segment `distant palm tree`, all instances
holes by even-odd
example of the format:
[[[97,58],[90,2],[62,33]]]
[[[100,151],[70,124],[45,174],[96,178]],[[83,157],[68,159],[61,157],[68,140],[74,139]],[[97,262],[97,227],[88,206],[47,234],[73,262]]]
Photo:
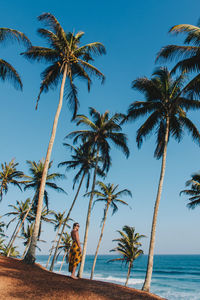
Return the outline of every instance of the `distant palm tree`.
[[[157,61],[163,61],[176,59],[180,59],[176,64],[173,70],[174,73],[177,69],[179,70],[193,73],[194,72],[199,72],[184,88],[185,93],[188,97],[192,98],[196,96],[200,96],[200,21],[199,19],[197,26],[192,25],[188,24],[184,24],[176,25],[171,28],[169,32],[177,35],[182,33],[186,35],[184,42],[185,46],[173,45],[169,45],[162,48],[158,54]]]
[[[62,251],[63,252],[64,252],[62,261],[60,267],[59,271],[61,271],[65,258],[66,258],[66,262],[67,261],[70,248],[72,244],[72,240],[70,235],[66,232],[67,233],[64,233],[61,240],[61,244],[59,245],[59,249],[60,251],[58,252],[57,259],[58,257]]]
[[[140,243],[140,239],[146,236],[142,235],[139,235],[139,233],[135,233],[135,229],[136,228],[125,225],[122,230],[124,231],[117,231],[121,236],[121,238],[116,239],[112,240],[118,242],[118,243],[117,247],[109,251],[112,252],[117,252],[122,255],[122,257],[109,260],[109,262],[117,261],[121,261],[126,263],[127,265],[128,263],[128,271],[125,286],[127,286],[133,264],[136,259],[143,254],[143,250],[139,249],[139,248],[142,244]]]
[[[31,189],[35,191],[35,193],[33,199],[33,208],[35,211],[37,210],[39,193],[40,186],[42,178],[42,174],[44,169],[44,162],[45,161],[41,160],[37,163],[34,161],[29,161],[28,159],[27,163],[29,167],[29,171],[31,175],[31,176],[25,175],[26,180],[24,180],[25,185],[24,190],[27,190]],[[47,176],[46,181],[46,185],[45,187],[56,191],[65,193],[65,191],[54,182],[57,180],[66,178],[65,177],[65,175],[58,173],[49,173],[53,163],[52,160],[49,164]],[[44,193],[44,201],[48,209],[49,203],[49,199],[47,190],[45,188]]]
[[[79,168],[79,170],[74,179],[73,190],[75,186],[75,185],[79,180],[80,178],[80,182],[76,193],[70,208],[68,212],[64,223],[63,224],[62,228],[55,250],[51,265],[50,270],[53,271],[55,261],[57,254],[58,248],[61,241],[62,236],[64,232],[66,224],[77,199],[84,179],[85,178],[87,179],[86,184],[86,189],[88,189],[90,181],[91,170],[95,167],[95,163],[96,159],[95,152],[94,150],[91,150],[91,148],[84,144],[76,148],[70,145],[65,143],[64,145],[69,148],[73,151],[72,160],[61,162],[58,166],[58,167],[62,166],[66,166],[66,170],[75,169]],[[102,170],[98,167],[97,170],[98,175],[103,176],[104,176],[104,174]]]
[[[54,219],[53,220],[54,227],[54,231],[56,231],[56,235],[51,248],[50,251],[50,253],[47,261],[46,268],[47,268],[53,252],[53,250],[55,246],[59,233],[61,226],[65,221],[66,219],[67,218],[63,215],[65,215],[65,211],[62,213],[58,212],[60,213],[53,212]]]
[[[19,252],[20,251],[16,250],[17,246],[13,246],[11,249],[6,247],[3,248],[2,255],[7,256],[8,256],[8,250],[9,252],[9,256],[14,258],[19,257]]]
[[[110,118],[108,110],[103,114],[101,114],[93,108],[90,108],[90,116],[92,117],[92,121],[84,115],[77,115],[76,119],[77,125],[84,124],[88,129],[84,130],[75,131],[66,136],[74,138],[74,143],[80,140],[84,143],[89,146],[96,151],[96,162],[95,166],[92,186],[87,215],[83,248],[82,256],[82,260],[80,266],[79,273],[79,277],[83,276],[82,275],[85,261],[87,242],[88,238],[88,234],[90,219],[94,188],[95,188],[97,171],[99,159],[100,155],[103,159],[103,170],[108,171],[111,163],[110,152],[110,148],[109,141],[113,142],[116,146],[120,148],[125,154],[128,158],[129,152],[127,145],[127,139],[126,135],[120,132],[122,130],[119,124],[122,118],[122,114],[115,114]]]
[[[22,259],[23,259],[27,251],[30,244],[33,232],[33,230],[34,224],[32,223],[27,225],[27,229],[24,228],[22,231],[21,236],[25,241],[23,243],[25,247],[25,249],[21,258]],[[38,238],[38,242],[45,242],[44,240],[40,240],[39,236]],[[37,249],[39,249],[41,252],[41,249],[37,246],[36,245]]]
[[[142,290],[149,291],[153,268],[153,263],[155,240],[157,217],[161,195],[165,171],[167,148],[170,136],[179,142],[181,141],[186,128],[194,140],[200,145],[200,134],[196,127],[187,116],[186,111],[200,109],[200,101],[186,98],[182,95],[182,90],[184,89],[185,77],[184,73],[174,79],[171,72],[168,71],[167,68],[157,68],[151,79],[145,77],[134,80],[132,84],[132,88],[144,94],[146,101],[136,101],[130,105],[127,116],[127,120],[133,121],[148,114],[147,119],[138,130],[136,139],[138,147],[141,147],[143,140],[155,130],[157,138],[154,156],[158,159],[162,157],[162,163],[160,176],[152,223],[152,227],[149,250],[148,264],[145,282]]]
[[[6,194],[8,191],[8,185],[11,185],[9,184],[16,186],[21,190],[22,190],[21,186],[23,183],[23,181],[19,181],[20,178],[21,180],[24,176],[24,174],[22,171],[18,171],[17,169],[18,163],[15,163],[14,160],[13,158],[7,165],[6,161],[4,164],[1,164],[2,171],[1,169],[0,174],[0,201],[2,200],[4,192]]]
[[[54,219],[53,221],[52,215],[55,213],[51,210],[49,210],[46,206],[44,207],[43,208],[41,214],[40,223],[39,228],[38,237],[40,237],[42,230],[42,222],[51,223],[49,224],[54,224]],[[30,222],[34,223],[35,224],[36,215],[36,211],[35,210],[31,210],[30,217]]]
[[[6,61],[2,59],[0,59],[0,79],[4,81],[7,80],[11,81],[16,89],[18,89],[18,88],[22,90],[22,86],[23,88],[22,82],[18,73],[14,67]],[[7,40],[16,41],[20,43],[22,43],[26,46],[30,46],[31,44],[28,38],[21,32],[13,29],[7,28],[0,28],[0,43],[5,43]]]
[[[14,218],[7,224],[7,228],[12,222],[17,220],[17,223],[9,242],[7,246],[8,250],[7,255],[9,258],[10,252],[11,250],[15,240],[17,237],[21,228],[24,229],[24,222],[26,217],[30,216],[30,208],[31,210],[30,198],[29,198],[24,202],[22,202],[16,201],[16,205],[9,205],[9,207],[12,207],[13,211],[9,212],[4,215],[9,216],[14,216]],[[29,220],[30,222],[30,219]]]
[[[181,191],[180,194],[182,194],[182,193],[188,196],[189,196],[189,201],[190,201],[187,205],[187,207],[193,209],[197,206],[200,205],[200,174],[198,173],[196,173],[192,175],[192,179],[187,181],[186,184],[186,186],[191,186],[191,189],[186,189]]]
[[[6,236],[4,231],[6,226],[5,222],[3,221],[1,221],[2,216],[0,216],[0,238],[5,237]]]
[[[93,263],[90,280],[91,279],[93,279],[94,271],[96,263],[98,252],[103,235],[104,230],[109,208],[111,207],[113,209],[112,214],[116,213],[118,209],[117,203],[118,204],[122,203],[120,204],[128,205],[126,202],[119,198],[123,195],[128,195],[132,197],[130,190],[126,189],[117,192],[118,186],[118,185],[111,184],[107,184],[107,185],[102,182],[98,181],[96,186],[99,186],[100,190],[94,190],[94,195],[98,198],[94,201],[94,205],[96,202],[105,202],[104,215],[102,221],[102,227],[101,232],[97,246]],[[88,195],[90,194],[92,193],[88,193]]]
[[[39,21],[44,21],[49,30],[41,28],[37,31],[47,41],[51,48],[41,47],[30,47],[30,49],[22,54],[28,59],[47,62],[51,64],[42,73],[42,81],[39,94],[37,101],[36,108],[42,92],[47,92],[51,88],[55,88],[62,79],[60,91],[59,103],[57,109],[54,120],[51,136],[49,143],[45,160],[41,184],[38,199],[38,209],[33,236],[33,240],[30,245],[28,252],[25,258],[25,262],[32,264],[35,260],[35,246],[37,242],[37,237],[39,230],[40,217],[43,204],[43,199],[47,173],[57,128],[59,116],[61,111],[65,84],[68,90],[67,95],[70,106],[73,110],[73,118],[75,117],[78,106],[77,89],[74,82],[76,77],[85,80],[90,90],[91,80],[90,76],[94,75],[95,76],[104,79],[104,75],[99,70],[89,63],[89,62],[94,60],[92,56],[105,54],[105,48],[102,44],[97,42],[88,44],[80,47],[80,40],[84,33],[79,31],[76,35],[70,32],[65,32],[56,18],[51,13],[44,13],[38,17]]]

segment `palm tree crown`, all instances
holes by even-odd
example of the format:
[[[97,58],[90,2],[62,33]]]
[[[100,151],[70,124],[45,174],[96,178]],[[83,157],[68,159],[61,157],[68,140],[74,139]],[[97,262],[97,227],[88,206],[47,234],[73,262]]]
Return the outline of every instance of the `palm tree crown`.
[[[90,149],[92,148],[87,146],[88,145],[83,144],[77,147],[72,146],[64,142],[64,146],[70,148],[73,153],[71,156],[71,160],[66,161],[59,163],[58,167],[65,166],[66,166],[66,170],[76,169],[79,168],[79,170],[76,175],[75,174],[73,188],[74,188],[76,183],[80,178],[83,174],[87,177],[87,181],[86,188],[87,190],[89,187],[91,171],[95,166],[96,158],[94,149]],[[97,171],[98,175],[103,176],[104,176],[104,174],[102,170],[98,167]]]
[[[27,163],[29,166],[29,171],[31,174],[31,176],[26,175],[26,180],[24,181],[25,185],[24,190],[31,189],[35,190],[34,201],[33,208],[36,209],[37,207],[38,198],[40,185],[41,183],[42,175],[44,167],[44,162],[45,161],[41,160],[37,163],[34,161],[29,161],[28,159]],[[53,173],[49,174],[49,172],[47,176],[46,187],[50,188],[59,192],[66,192],[61,188],[57,186],[57,185],[54,181],[56,180],[65,178],[65,175],[58,173]],[[45,205],[48,207],[49,197],[48,198],[48,193],[45,189],[44,194]],[[48,169],[50,170],[51,167],[53,162],[51,161]]]
[[[1,164],[2,171],[0,171],[0,187],[1,185],[0,192],[0,201],[2,200],[3,194],[4,193],[6,194],[8,191],[8,185],[11,185],[9,184],[16,186],[21,190],[22,190],[21,186],[24,182],[18,180],[24,177],[24,173],[22,171],[18,171],[16,167],[18,166],[18,163],[15,163],[13,158],[7,165],[6,161],[4,164]]]
[[[17,89],[22,89],[23,85],[22,86],[22,82],[18,73],[14,67],[6,61],[2,59],[0,59],[0,79],[4,81],[6,80],[10,80],[14,85],[14,87]],[[25,46],[30,46],[31,44],[28,38],[21,32],[13,29],[7,28],[0,28],[0,43],[4,43],[8,41],[9,40],[16,41],[20,43],[22,42]]]
[[[191,176],[192,178],[192,179],[187,181],[186,184],[186,186],[190,186],[191,187],[190,189],[186,189],[181,191],[180,194],[182,194],[182,193],[188,196],[189,196],[189,201],[190,201],[187,205],[187,207],[193,209],[197,206],[200,205],[200,173],[196,173]]]
[[[123,261],[127,263],[131,261],[133,262],[136,258],[142,254],[143,254],[143,251],[139,248],[142,244],[140,243],[140,239],[146,236],[144,235],[139,235],[139,233],[135,233],[135,229],[136,228],[125,225],[122,230],[123,231],[116,231],[120,234],[121,238],[115,239],[112,241],[117,242],[118,242],[118,246],[110,251],[111,252],[119,252],[122,256],[121,258],[113,259],[109,261],[119,261],[119,260]]]
[[[80,47],[80,40],[84,33],[80,31],[76,34],[69,32],[65,32],[56,18],[51,13],[44,13],[38,17],[38,21],[43,21],[48,29],[40,28],[38,31],[39,35],[47,41],[50,47],[49,48],[45,47],[31,46],[28,50],[22,54],[29,59],[39,61],[44,61],[52,64],[41,73],[42,81],[40,88],[40,92],[37,101],[37,105],[42,92],[47,92],[51,88],[56,87],[66,67],[67,69],[67,76],[68,80],[66,82],[68,90],[67,98],[68,97],[70,106],[73,110],[75,118],[78,106],[77,89],[74,83],[74,79],[77,77],[86,81],[88,86],[88,90],[90,90],[91,80],[90,75],[94,75],[104,80],[104,75],[89,62],[93,60],[93,55],[101,55],[106,53],[105,48],[101,43],[97,42],[91,43]]]
[[[200,19],[196,26],[188,24],[184,24],[176,25],[171,28],[169,32],[176,34],[180,34],[185,33],[186,37],[184,41],[184,46],[173,45],[169,45],[162,48],[158,54],[157,59],[160,61],[165,60],[180,59],[173,69],[173,71],[179,70],[189,72],[200,72]],[[189,97],[200,96],[200,73],[192,79],[184,89],[184,91]]]
[[[200,134],[196,127],[187,116],[186,111],[191,110],[195,110],[200,108],[200,103],[198,100],[188,99],[182,96],[182,91],[185,80],[185,74],[183,73],[173,80],[172,73],[165,68],[161,68],[156,69],[151,79],[145,77],[134,80],[132,84],[132,88],[143,93],[147,101],[136,101],[130,105],[126,119],[129,120],[135,120],[146,115],[149,115],[147,119],[137,131],[137,138],[136,138],[138,147],[140,147],[144,138],[151,134],[151,132],[155,129],[157,136],[156,148],[154,154],[156,158],[160,158],[162,156],[164,147],[164,139],[167,123],[169,120],[169,133],[168,142],[170,137],[170,136],[174,137],[179,143],[183,136],[183,130],[185,127],[192,136],[192,138],[200,144]]]
[[[83,130],[75,131],[67,135],[66,137],[74,137],[74,144],[80,139],[84,142],[86,142],[86,145],[90,145],[95,150],[99,149],[101,155],[104,159],[103,169],[106,169],[107,172],[111,164],[110,151],[110,146],[108,141],[112,142],[124,152],[127,157],[129,156],[129,150],[127,146],[127,139],[126,135],[120,132],[122,129],[119,123],[122,118],[122,114],[115,114],[110,118],[108,110],[103,114],[101,114],[93,108],[89,108],[90,115],[93,120],[90,119],[84,115],[77,115],[76,120],[77,125],[84,124],[89,130]]]
[[[113,208],[112,209],[112,214],[116,213],[118,210],[118,206],[116,205],[122,203],[120,204],[129,205],[123,200],[119,198],[123,195],[128,195],[132,197],[132,194],[130,190],[126,189],[120,190],[122,191],[117,191],[119,185],[110,184],[110,183],[106,185],[106,184],[100,181],[99,180],[96,184],[98,187],[99,185],[100,190],[94,190],[94,195],[98,198],[94,201],[94,205],[97,202],[105,202],[104,217],[105,217],[106,208],[109,207]]]

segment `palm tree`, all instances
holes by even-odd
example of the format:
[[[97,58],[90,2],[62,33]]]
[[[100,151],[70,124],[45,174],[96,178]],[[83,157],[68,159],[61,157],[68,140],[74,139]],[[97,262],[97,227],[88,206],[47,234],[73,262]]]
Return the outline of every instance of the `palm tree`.
[[[63,257],[60,267],[59,271],[61,271],[65,258],[67,259],[65,260],[67,260],[70,248],[72,244],[71,236],[66,232],[67,233],[64,233],[61,240],[61,244],[59,246],[59,250],[60,250],[57,256],[57,259],[60,254],[60,253],[64,251]]]
[[[65,221],[66,218],[64,217],[65,213],[65,211],[62,213],[58,212],[60,213],[53,212],[54,219],[53,220],[54,227],[54,231],[56,231],[56,235],[51,248],[50,251],[50,252],[46,266],[46,268],[47,268],[52,255],[55,244],[57,240],[58,236],[61,226]]]
[[[90,219],[94,190],[96,182],[96,178],[99,159],[99,156],[103,157],[104,161],[103,166],[103,170],[108,171],[110,166],[111,161],[110,154],[110,146],[108,141],[112,142],[122,150],[128,158],[129,152],[127,145],[127,140],[126,135],[120,132],[122,130],[119,124],[122,117],[122,114],[114,114],[110,119],[108,110],[103,114],[101,114],[93,108],[90,108],[90,115],[93,120],[90,119],[84,115],[77,115],[76,119],[77,125],[84,124],[88,129],[84,130],[75,131],[69,134],[67,137],[74,137],[74,144],[79,140],[81,140],[91,147],[96,153],[96,162],[94,170],[93,180],[90,199],[89,202],[86,223],[83,248],[82,257],[79,272],[79,277],[81,277],[83,271],[85,260],[88,234]]]
[[[3,194],[7,194],[8,190],[8,185],[11,185],[9,184],[16,186],[21,190],[22,190],[21,186],[23,183],[23,181],[19,181],[20,178],[21,180],[24,176],[24,174],[22,171],[18,171],[17,169],[18,163],[15,163],[13,158],[7,165],[6,161],[4,164],[1,164],[2,171],[1,169],[0,174],[0,201],[2,201],[3,195]]]
[[[33,199],[33,208],[35,211],[37,210],[39,193],[40,185],[42,180],[42,176],[44,168],[44,162],[45,161],[41,160],[37,163],[34,161],[29,161],[28,159],[27,163],[29,167],[29,171],[31,175],[31,176],[25,175],[26,180],[24,181],[25,185],[24,190],[34,189],[35,193]],[[53,162],[51,160],[48,167],[48,171],[46,181],[46,188],[49,188],[58,192],[61,192],[66,193],[62,188],[57,185],[54,181],[61,179],[65,179],[65,175],[58,173],[49,173],[50,170]],[[48,209],[49,206],[49,199],[47,190],[44,190],[44,202]]]
[[[13,66],[6,61],[2,59],[0,59],[0,79],[3,81],[7,80],[11,81],[15,88],[18,89],[18,88],[22,90],[23,84],[22,86],[22,82],[18,73]],[[7,28],[0,28],[0,43],[4,43],[8,40],[16,41],[20,43],[22,43],[26,46],[30,46],[31,44],[28,38],[21,32],[13,29]]]
[[[112,214],[112,215],[117,212],[118,208],[117,204],[121,204],[128,205],[126,202],[119,198],[123,195],[128,195],[132,197],[130,190],[126,189],[117,192],[118,186],[119,185],[110,184],[110,183],[106,185],[102,182],[98,181],[97,184],[99,186],[100,190],[94,190],[94,195],[98,198],[94,201],[94,205],[96,202],[105,202],[104,215],[102,221],[102,227],[101,232],[97,246],[93,263],[90,280],[91,279],[93,279],[94,271],[96,263],[98,252],[103,235],[104,230],[109,208],[111,207],[113,209]],[[89,192],[88,195],[90,194]]]
[[[30,245],[28,252],[25,258],[25,262],[32,264],[35,260],[35,246],[37,242],[37,237],[39,229],[40,218],[43,202],[43,198],[48,168],[55,137],[59,117],[62,106],[64,90],[65,84],[68,89],[68,96],[70,107],[74,109],[73,118],[76,114],[78,105],[77,90],[74,81],[76,77],[86,80],[88,86],[88,90],[90,89],[91,79],[88,73],[96,76],[104,80],[104,75],[99,70],[89,63],[89,62],[94,60],[92,56],[105,54],[105,47],[100,43],[93,43],[82,46],[80,46],[80,40],[84,33],[83,32],[79,32],[75,35],[69,32],[65,32],[55,17],[49,13],[44,13],[38,17],[39,21],[44,21],[49,30],[41,28],[37,31],[42,37],[46,39],[50,46],[50,48],[34,46],[24,53],[22,54],[29,59],[39,61],[44,61],[51,64],[42,72],[42,81],[39,94],[37,101],[36,108],[42,92],[47,92],[51,88],[57,87],[60,79],[62,80],[60,92],[59,102],[55,116],[51,135],[45,160],[38,200],[38,209],[33,236],[33,240]]]
[[[186,182],[186,186],[190,186],[192,188],[184,190],[183,190],[179,193],[182,194],[182,193],[184,194],[188,196],[189,196],[189,201],[190,201],[187,205],[187,207],[193,209],[197,206],[200,205],[200,174],[198,173],[196,173],[190,176],[193,178],[191,179]]]
[[[116,261],[120,261],[124,262],[129,265],[128,266],[128,271],[125,286],[127,286],[133,264],[136,259],[143,254],[143,250],[139,249],[139,248],[142,244],[140,243],[140,239],[146,236],[142,235],[139,235],[139,233],[135,233],[135,229],[136,228],[125,225],[122,230],[123,231],[117,231],[121,236],[121,238],[116,239],[112,240],[118,242],[118,243],[117,247],[109,251],[112,252],[117,252],[122,255],[122,257],[109,260],[109,262]]]
[[[146,278],[144,283],[143,290],[149,291],[153,267],[153,262],[157,217],[161,195],[165,171],[167,148],[170,137],[174,137],[179,143],[181,141],[185,128],[191,134],[193,139],[199,143],[200,143],[200,133],[192,122],[187,116],[186,111],[198,109],[200,108],[200,101],[185,98],[182,94],[183,87],[186,75],[182,74],[173,80],[171,71],[170,73],[166,68],[157,68],[151,79],[145,77],[134,80],[132,84],[132,88],[143,93],[145,95],[146,101],[137,101],[131,104],[128,111],[127,120],[133,121],[148,114],[147,119],[138,130],[136,139],[138,147],[141,147],[144,138],[145,138],[155,130],[157,136],[156,147],[154,155],[157,159],[162,158],[161,170],[153,216],[152,226],[149,250],[148,263]]]
[[[27,225],[27,229],[25,231],[25,227],[22,231],[21,237],[25,240],[23,243],[25,247],[25,249],[21,258],[23,259],[26,253],[31,242],[31,240],[33,232],[34,224],[32,223]],[[38,242],[45,242],[44,240],[40,240],[39,236],[38,238]],[[36,245],[37,249],[39,249],[41,252],[41,249],[37,246]]]
[[[79,180],[80,178],[80,182],[76,193],[64,223],[63,224],[62,228],[55,250],[51,265],[50,270],[53,271],[55,260],[57,256],[57,253],[60,242],[65,229],[66,223],[68,220],[72,210],[74,206],[80,191],[84,178],[86,178],[86,190],[88,189],[90,181],[90,176],[92,168],[94,168],[96,159],[95,152],[94,150],[91,150],[91,148],[84,144],[76,148],[68,144],[64,143],[64,145],[72,150],[74,154],[72,156],[72,160],[68,161],[61,162],[58,166],[66,166],[66,170],[80,168],[74,179],[73,190],[75,186],[75,185]],[[104,174],[102,170],[98,167],[97,170],[98,175],[103,176],[104,176]]]
[[[157,61],[163,61],[176,59],[180,59],[173,69],[173,73],[174,72],[179,69],[179,70],[189,72],[198,72],[198,74],[185,86],[184,91],[187,96],[191,98],[195,97],[200,95],[200,37],[200,21],[199,19],[197,26],[192,25],[188,24],[184,24],[176,25],[171,28],[169,32],[177,35],[183,33],[187,35],[184,41],[184,46],[173,45],[169,45],[162,48],[158,54]]]
[[[13,221],[17,220],[17,223],[9,242],[7,246],[8,250],[9,249],[7,253],[7,257],[9,257],[10,253],[11,250],[15,240],[18,235],[21,228],[24,229],[24,222],[27,217],[29,218],[29,222],[30,220],[30,209],[31,205],[30,202],[30,198],[27,198],[25,202],[21,201],[20,203],[17,199],[16,204],[17,205],[10,205],[8,206],[13,208],[13,211],[10,212],[5,214],[7,216],[12,216],[13,214],[14,218],[7,224],[7,228]]]

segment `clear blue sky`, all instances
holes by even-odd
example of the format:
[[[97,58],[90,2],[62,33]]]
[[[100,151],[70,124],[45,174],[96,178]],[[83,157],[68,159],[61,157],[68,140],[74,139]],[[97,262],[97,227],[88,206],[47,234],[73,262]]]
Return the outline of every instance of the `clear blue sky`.
[[[198,0],[190,1],[185,0],[151,1],[78,1],[23,1],[1,1],[1,9],[0,13],[1,27],[7,27],[17,29],[24,32],[30,39],[34,45],[45,45],[42,39],[37,36],[36,30],[43,25],[37,21],[37,16],[45,12],[53,13],[66,31],[84,31],[83,43],[98,41],[102,42],[107,50],[107,55],[96,59],[95,64],[106,76],[106,83],[102,86],[99,81],[95,79],[90,94],[82,83],[78,82],[80,106],[79,113],[87,114],[89,105],[102,112],[108,109],[111,113],[120,112],[126,112],[129,104],[136,100],[143,100],[142,96],[131,90],[131,82],[139,76],[150,76],[155,67],[155,56],[162,46],[181,43],[181,39],[168,34],[168,30],[174,25],[182,23],[197,24],[200,5]],[[59,89],[42,95],[37,112],[34,108],[40,84],[40,73],[46,65],[28,62],[18,54],[25,49],[17,44],[7,44],[6,47],[0,44],[0,57],[10,62],[20,73],[24,86],[23,92],[16,91],[10,83],[0,83],[1,95],[1,103],[0,118],[1,162],[9,162],[14,156],[19,165],[20,169],[27,173],[26,159],[38,161],[45,156],[59,95]],[[124,126],[123,131],[128,135],[131,154],[128,161],[118,149],[112,149],[112,167],[105,182],[119,184],[120,189],[127,188],[132,191],[133,199],[123,198],[131,204],[132,210],[125,207],[119,207],[119,211],[113,216],[109,216],[106,226],[100,253],[108,253],[114,246],[111,240],[117,237],[116,230],[120,230],[124,224],[136,227],[136,231],[147,236],[143,243],[143,248],[146,254],[148,249],[152,217],[160,171],[161,162],[154,159],[153,155],[155,140],[153,136],[143,143],[141,150],[136,149],[135,134],[140,122]],[[179,144],[171,140],[168,148],[166,172],[157,225],[155,254],[182,254],[187,253],[200,254],[199,223],[200,207],[190,211],[186,207],[187,199],[179,194],[192,173],[200,170],[199,160],[200,154],[200,149],[186,133],[183,141]],[[60,118],[52,156],[55,171],[59,162],[69,159],[69,155],[62,145],[64,136],[77,128],[70,122],[71,114],[65,101]],[[67,173],[67,179],[59,184],[68,192],[67,196],[50,191],[50,208],[61,212],[69,207],[76,191],[71,190],[74,173]],[[93,210],[89,234],[88,253],[92,254],[95,250],[100,231],[100,224],[103,213],[103,205],[97,204]],[[83,188],[71,217],[81,223],[80,235],[83,242],[85,220],[87,211],[88,199],[81,196],[86,192]],[[15,188],[11,188],[1,203],[1,214],[8,212],[8,204],[15,204],[16,200],[23,200],[34,195],[30,191],[22,193]],[[53,228],[44,224],[42,238],[47,240],[47,244],[40,244],[43,253],[47,253],[51,240],[54,236]],[[200,130],[199,113],[190,114],[193,120]],[[60,168],[60,173],[65,170]],[[10,226],[10,231],[14,228]]]

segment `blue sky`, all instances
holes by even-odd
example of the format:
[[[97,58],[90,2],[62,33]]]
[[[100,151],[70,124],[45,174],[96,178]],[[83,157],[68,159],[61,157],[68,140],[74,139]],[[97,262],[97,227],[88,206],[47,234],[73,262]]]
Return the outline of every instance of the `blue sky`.
[[[77,81],[79,92],[80,107],[79,113],[88,114],[88,107],[92,106],[101,112],[108,110],[112,113],[119,112],[126,112],[129,104],[136,100],[142,100],[143,96],[131,90],[131,82],[138,77],[151,75],[155,67],[155,57],[161,47],[172,43],[177,44],[182,42],[181,38],[168,34],[168,30],[174,25],[182,23],[196,24],[199,17],[199,1],[194,0],[191,5],[190,1],[105,1],[70,1],[17,1],[1,1],[1,10],[0,14],[1,26],[17,29],[24,32],[30,39],[34,45],[45,45],[43,40],[37,35],[36,30],[43,25],[37,21],[37,16],[45,12],[53,13],[66,31],[84,31],[85,35],[82,39],[83,44],[99,40],[106,46],[107,55],[97,58],[95,64],[106,76],[105,84],[101,85],[98,80],[94,80],[90,94],[84,84]],[[18,163],[21,170],[27,172],[26,160],[33,160],[38,161],[45,156],[59,95],[59,89],[42,95],[38,110],[35,112],[35,102],[39,91],[40,81],[40,74],[46,65],[28,62],[18,54],[26,49],[16,44],[0,45],[0,57],[10,62],[18,71],[21,75],[24,87],[23,92],[16,91],[10,83],[0,83],[1,95],[1,103],[0,118],[1,162],[8,162],[14,157]],[[117,237],[116,230],[120,230],[125,225],[134,226],[139,233],[148,236],[143,242],[143,248],[146,254],[148,249],[154,203],[156,195],[160,171],[161,162],[154,159],[153,155],[155,144],[154,136],[144,142],[142,148],[138,150],[135,141],[136,131],[142,120],[136,123],[125,125],[122,130],[128,135],[131,154],[128,161],[118,149],[112,148],[112,167],[105,182],[119,184],[120,189],[129,188],[133,195],[133,199],[123,198],[132,206],[131,210],[126,207],[119,207],[119,211],[113,216],[109,216],[106,226],[100,253],[108,253],[114,246],[111,240]],[[182,254],[186,253],[199,254],[200,248],[199,229],[199,219],[200,207],[190,211],[186,207],[187,200],[184,196],[180,197],[179,193],[184,187],[191,174],[200,170],[199,161],[200,149],[186,133],[183,141],[179,144],[171,140],[168,148],[166,172],[157,225],[155,254]],[[62,145],[65,135],[76,129],[75,124],[71,122],[71,113],[68,108],[66,100],[64,102],[52,155],[53,163],[53,170],[57,171],[57,164],[70,158],[69,154]],[[67,179],[59,184],[68,192],[67,196],[50,191],[50,208],[61,212],[69,207],[76,192],[71,189],[74,172],[67,174]],[[88,253],[94,253],[100,231],[100,224],[103,213],[103,205],[99,204],[93,208],[89,233]],[[85,220],[87,211],[88,199],[83,197],[85,190],[83,189],[71,217],[75,220],[80,222],[80,237],[83,242]],[[11,188],[0,204],[2,215],[8,211],[8,205],[33,196],[32,191],[21,193],[15,188]],[[47,244],[40,244],[43,253],[47,253],[54,232],[51,226],[43,225],[42,238],[47,240]],[[199,111],[190,115],[195,124],[200,128],[199,119]],[[22,249],[20,240],[18,246]],[[60,168],[60,172],[66,171]],[[10,232],[14,228],[10,226]]]

